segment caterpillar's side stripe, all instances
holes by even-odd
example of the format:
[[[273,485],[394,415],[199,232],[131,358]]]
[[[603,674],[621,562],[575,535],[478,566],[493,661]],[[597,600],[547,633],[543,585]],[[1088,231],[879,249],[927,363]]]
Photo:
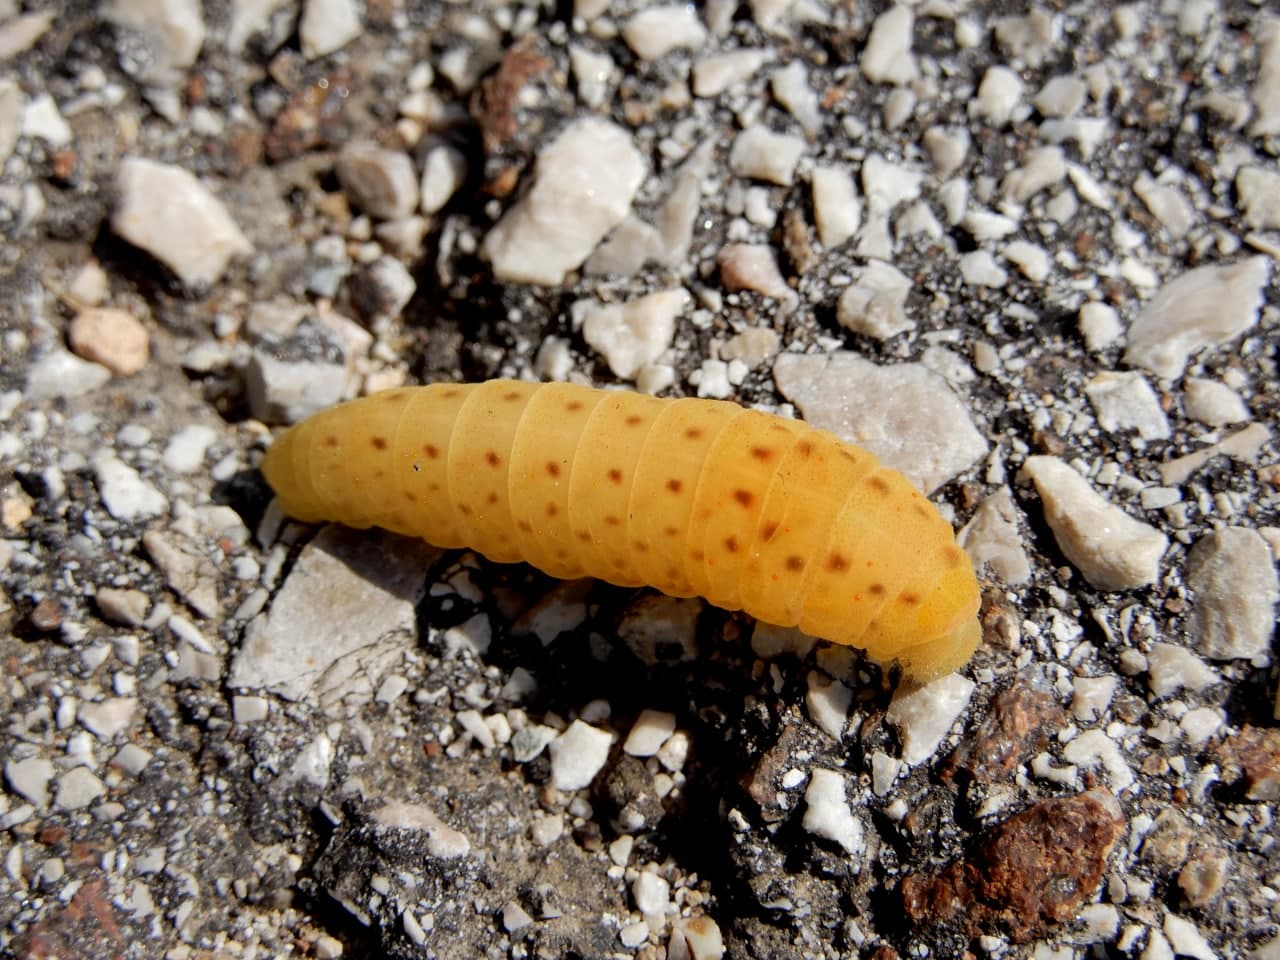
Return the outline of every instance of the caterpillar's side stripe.
[[[442,547],[470,547],[498,562],[526,561],[558,577],[594,576],[622,585],[649,585],[675,596],[702,596],[712,603],[836,642],[865,648],[875,660],[900,660],[911,675],[924,680],[964,664],[980,638],[978,586],[971,565],[942,516],[909,482],[868,453],[818,429],[720,401],[675,400],[575,386],[499,380],[469,385],[444,384],[392,390],[326,410],[285,431],[268,450],[262,469],[286,512],[305,521],[333,520],[357,527],[377,526],[426,539]]]

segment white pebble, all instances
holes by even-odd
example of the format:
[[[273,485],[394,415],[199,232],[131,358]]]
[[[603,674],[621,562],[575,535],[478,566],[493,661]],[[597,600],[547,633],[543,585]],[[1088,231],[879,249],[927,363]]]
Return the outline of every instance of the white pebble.
[[[568,792],[588,787],[607,761],[610,747],[614,738],[611,732],[593,727],[579,720],[575,720],[568,729],[550,743],[551,771],[551,780],[556,789]]]
[[[729,157],[730,168],[735,175],[788,186],[793,182],[796,166],[805,148],[804,140],[797,136],[774,133],[761,124],[753,124],[744,130],[735,138]]]
[[[864,829],[862,824],[853,814],[846,799],[845,777],[838,771],[816,767],[811,774],[810,782],[805,794],[806,809],[802,823],[805,830],[817,836],[837,842],[851,857],[860,854],[864,845]]]

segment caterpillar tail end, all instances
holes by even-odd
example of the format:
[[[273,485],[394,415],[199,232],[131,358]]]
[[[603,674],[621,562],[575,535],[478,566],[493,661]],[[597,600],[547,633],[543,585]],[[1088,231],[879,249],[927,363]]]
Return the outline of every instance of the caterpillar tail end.
[[[311,484],[304,478],[296,477],[294,447],[299,435],[299,428],[295,426],[287,430],[275,439],[266,452],[260,466],[260,470],[276,497],[284,513],[291,517],[304,522],[317,522],[327,519],[305,492],[311,488]]]
[[[982,629],[979,621],[975,615],[967,619],[953,630],[923,644],[911,647],[897,656],[907,678],[915,684],[924,684],[957,670],[967,663],[981,641]]]

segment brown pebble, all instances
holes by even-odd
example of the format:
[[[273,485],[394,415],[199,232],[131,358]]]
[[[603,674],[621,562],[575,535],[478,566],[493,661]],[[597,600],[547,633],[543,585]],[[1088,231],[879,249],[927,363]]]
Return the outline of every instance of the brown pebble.
[[[84,310],[77,314],[68,327],[68,341],[71,348],[80,357],[103,365],[117,375],[130,376],[145,367],[149,359],[149,336],[144,325],[126,310],[108,307],[98,307]]]

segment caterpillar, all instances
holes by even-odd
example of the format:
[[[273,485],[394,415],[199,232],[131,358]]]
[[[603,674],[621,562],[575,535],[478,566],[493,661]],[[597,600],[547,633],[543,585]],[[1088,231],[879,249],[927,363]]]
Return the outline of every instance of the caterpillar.
[[[798,628],[821,639],[862,648],[877,662],[899,661],[908,677],[923,682],[963,666],[980,640],[978,584],[971,564],[945,518],[900,474],[882,465],[873,454],[805,424],[747,409],[727,401],[672,399],[565,384],[495,381],[391,389],[322,411],[284,431],[267,450],[261,469],[286,513],[304,522],[337,521],[356,528],[376,526],[451,548],[469,547],[496,562],[526,562],[560,579],[593,576],[621,586],[648,585],[676,597],[700,596],[720,608],[744,611],[761,621]]]

